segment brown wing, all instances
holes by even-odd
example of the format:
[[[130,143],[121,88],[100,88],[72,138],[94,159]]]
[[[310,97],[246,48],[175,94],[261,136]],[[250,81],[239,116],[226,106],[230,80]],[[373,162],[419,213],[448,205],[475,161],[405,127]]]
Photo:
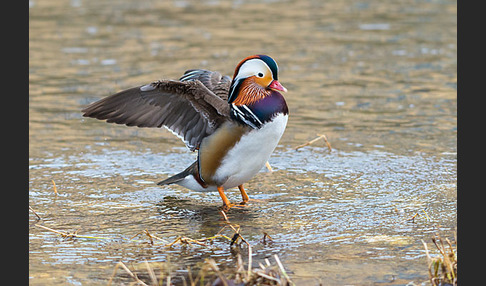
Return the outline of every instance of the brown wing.
[[[215,94],[227,102],[230,87],[231,83],[231,78],[228,76],[223,76],[218,72],[211,71],[200,69],[190,69],[192,70],[187,70],[184,74],[180,79],[182,81],[187,81],[198,80],[202,82],[205,86]]]
[[[91,117],[115,123],[141,127],[159,127],[164,126],[180,137],[191,150],[198,149],[199,145],[203,138],[213,133],[216,128],[229,118],[229,104],[220,97],[216,95],[198,80],[192,81],[178,81],[164,80],[126,90],[107,97],[91,104],[83,110],[85,117]]]

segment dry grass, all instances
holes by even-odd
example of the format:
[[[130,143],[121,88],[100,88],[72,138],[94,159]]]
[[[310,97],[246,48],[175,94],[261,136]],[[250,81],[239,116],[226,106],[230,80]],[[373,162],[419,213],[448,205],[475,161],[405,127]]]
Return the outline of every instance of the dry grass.
[[[221,271],[214,259],[206,259],[199,271],[194,274],[190,267],[185,271],[176,271],[170,262],[154,262],[150,263],[146,261],[133,265],[129,267],[121,261],[117,263],[108,282],[108,286],[112,285],[114,278],[118,275],[123,276],[123,272],[137,285],[155,286],[172,285],[176,284],[185,286],[208,285],[220,286],[243,285],[257,285],[261,286],[270,285],[295,285],[291,280],[285,270],[277,255],[273,257],[275,262],[272,264],[269,259],[265,259],[264,263],[259,263],[259,268],[253,268],[249,265],[245,267],[242,257],[238,254],[235,266],[232,270]],[[124,270],[120,275],[120,269]]]
[[[204,247],[208,246],[203,242],[213,240],[217,238],[223,238],[229,241],[230,247],[239,246],[243,244],[247,246],[248,263],[245,268],[241,254],[237,254],[236,264],[233,270],[228,274],[220,270],[215,260],[211,258],[205,260],[198,273],[194,274],[189,267],[186,271],[187,275],[181,275],[176,273],[169,263],[149,263],[145,261],[143,269],[138,264],[138,270],[135,266],[131,269],[121,261],[116,265],[108,284],[111,285],[114,278],[121,267],[137,285],[173,285],[174,279],[177,279],[178,284],[195,286],[196,285],[209,285],[220,286],[243,285],[294,285],[282,264],[278,256],[274,255],[275,264],[273,264],[266,258],[263,264],[259,262],[259,268],[252,268],[252,246],[240,233],[241,229],[239,225],[231,223],[225,213],[221,212],[226,224],[217,234],[211,237],[199,239],[194,239],[186,237],[178,237],[172,242],[165,245],[167,247],[172,247],[177,244],[194,246],[194,244]],[[232,238],[221,233],[226,229],[231,229],[233,232]],[[270,236],[264,232],[263,241],[271,240]],[[154,235],[150,235],[147,230],[142,233],[151,236],[151,241],[153,241]]]
[[[282,264],[278,256],[274,255],[275,264],[273,264],[267,259],[256,268],[252,268],[252,245],[240,234],[241,226],[231,223],[225,213],[221,212],[226,224],[217,234],[211,237],[199,239],[194,239],[186,237],[178,237],[172,242],[165,245],[165,247],[172,247],[177,244],[194,246],[194,244],[204,247],[209,246],[203,242],[215,240],[217,238],[223,238],[229,241],[230,247],[239,246],[243,244],[247,246],[248,263],[245,268],[241,254],[237,254],[236,264],[233,270],[228,274],[220,270],[215,260],[211,258],[205,260],[199,271],[195,274],[188,268],[185,275],[177,274],[168,262],[164,263],[149,263],[145,261],[142,268],[139,263],[139,265],[131,269],[122,262],[118,262],[108,283],[110,286],[119,269],[123,269],[131,278],[136,285],[148,285],[152,286],[161,285],[174,285],[174,279],[177,279],[177,284],[196,286],[197,285],[209,285],[220,286],[243,285],[294,285]],[[232,238],[221,233],[226,229],[231,229],[233,232]],[[154,236],[147,231],[139,233],[149,235],[153,245]],[[271,240],[270,236],[264,232],[263,241]]]
[[[316,142],[321,139],[323,139],[325,142],[327,147],[328,147],[330,153],[332,150],[332,148],[327,138],[324,134],[317,134],[318,137],[314,138],[314,139],[293,148],[295,150],[297,150],[304,147],[312,144]]]
[[[431,284],[435,286],[442,285],[457,285],[457,249],[456,238],[453,243],[447,238],[443,239],[437,234],[436,236],[432,238],[432,242],[439,253],[440,254],[434,257],[431,257],[426,243],[422,240],[427,256],[429,276]],[[452,246],[455,245],[456,247]]]
[[[430,221],[430,218],[426,211],[428,209],[426,208],[422,210],[415,213],[414,215],[404,221],[408,222],[415,223],[415,219],[418,217],[423,218],[427,221]],[[421,214],[422,213],[424,214]]]
[[[57,187],[55,182],[56,181],[52,180],[51,181],[53,185],[53,189],[56,196],[58,195]]]
[[[172,248],[178,245],[186,247],[210,247],[214,240],[222,239],[228,243],[230,248],[247,249],[247,266],[243,262],[242,256],[239,252],[236,257],[236,263],[234,269],[227,269],[223,272],[219,268],[215,260],[211,258],[205,260],[197,273],[193,273],[189,267],[184,275],[180,275],[181,269],[177,270],[170,262],[145,262],[128,266],[120,260],[115,266],[112,274],[108,282],[110,286],[117,275],[128,277],[136,285],[172,285],[176,284],[189,285],[222,285],[294,285],[277,255],[273,256],[273,264],[267,259],[256,268],[252,267],[252,246],[241,234],[241,229],[239,225],[230,222],[225,212],[220,211],[225,224],[214,236],[197,239],[181,236],[171,241],[161,238],[145,230],[139,232],[130,238],[123,240],[135,242],[147,243],[153,246]],[[115,238],[90,236],[78,234],[79,230],[72,232],[67,232],[54,229],[41,224],[34,224],[35,226],[59,235],[65,239],[84,239],[107,240],[115,240]],[[263,243],[273,240],[267,233],[263,233]],[[29,210],[37,217],[37,221],[41,220],[40,216],[29,206]],[[226,236],[225,233],[229,230],[231,234]]]
[[[42,219],[33,208],[29,205],[29,210],[36,216],[37,220],[37,221],[42,220]]]

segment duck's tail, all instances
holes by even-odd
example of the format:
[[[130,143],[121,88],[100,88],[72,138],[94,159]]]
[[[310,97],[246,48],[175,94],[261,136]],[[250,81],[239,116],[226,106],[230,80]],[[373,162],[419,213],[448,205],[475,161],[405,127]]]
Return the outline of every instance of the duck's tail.
[[[168,185],[172,184],[177,183],[183,180],[189,175],[195,174],[194,173],[195,169],[197,169],[197,161],[196,161],[183,171],[175,175],[157,183],[157,185]]]

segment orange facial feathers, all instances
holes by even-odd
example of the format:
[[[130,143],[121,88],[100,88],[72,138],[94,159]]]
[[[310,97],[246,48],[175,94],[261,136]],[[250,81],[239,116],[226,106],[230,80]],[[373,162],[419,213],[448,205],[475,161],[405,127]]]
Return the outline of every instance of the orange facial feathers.
[[[256,81],[264,80],[253,76],[244,80],[240,88],[240,92],[239,92],[238,96],[232,103],[238,106],[243,105],[250,105],[262,99],[270,94],[270,90],[265,88],[266,87]]]

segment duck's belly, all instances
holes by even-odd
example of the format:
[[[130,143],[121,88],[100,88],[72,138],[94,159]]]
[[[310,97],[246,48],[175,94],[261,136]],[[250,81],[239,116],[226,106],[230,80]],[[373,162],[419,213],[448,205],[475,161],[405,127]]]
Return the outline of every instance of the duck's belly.
[[[221,165],[216,169],[212,179],[215,182],[220,182],[225,189],[236,187],[248,181],[258,173],[268,160],[278,143],[285,129],[288,119],[288,115],[279,114],[272,121],[265,124],[262,128],[253,130],[242,136],[241,138],[225,156],[221,160]],[[206,192],[217,191],[217,187],[214,183],[206,187],[202,187],[191,174],[177,184],[195,191]]]
[[[222,181],[224,189],[236,187],[248,181],[258,173],[265,164],[276,147],[286,127],[288,116],[283,114],[278,114],[272,121],[265,124],[262,128],[253,130],[242,137],[228,153],[223,159],[221,166],[217,169],[214,177],[216,181]]]

